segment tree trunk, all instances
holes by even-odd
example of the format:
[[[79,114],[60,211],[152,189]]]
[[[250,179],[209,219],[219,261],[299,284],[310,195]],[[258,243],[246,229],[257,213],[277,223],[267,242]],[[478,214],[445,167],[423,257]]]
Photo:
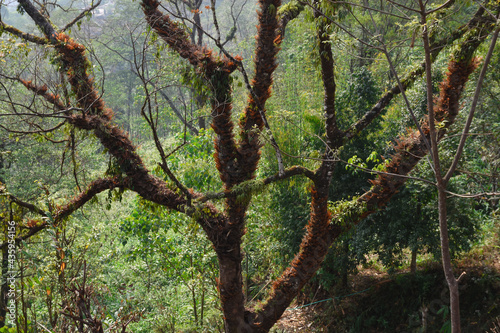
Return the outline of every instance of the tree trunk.
[[[459,297],[458,282],[453,273],[449,245],[449,241],[447,221],[446,198],[445,185],[438,183],[438,199],[439,219],[440,231],[441,249],[443,268],[446,279],[450,292],[450,301],[451,325],[452,333],[461,333],[460,320],[460,314]]]
[[[410,272],[411,274],[415,274],[416,273],[417,259],[417,255],[418,251],[416,249],[412,249],[411,251],[411,255]]]
[[[218,253],[219,269],[219,281],[218,286],[224,315],[225,333],[236,333],[251,332],[250,326],[246,323],[245,318],[244,297],[242,285],[242,277],[241,256],[239,244],[223,253]]]
[[[342,271],[341,281],[342,285],[342,288],[347,289],[348,285],[348,277],[349,267],[348,269],[349,261],[349,241],[347,238],[345,241],[344,239],[343,250]]]
[[[5,326],[6,322],[7,308],[7,299],[8,285],[7,281],[8,263],[8,248],[4,248],[2,251],[2,263],[1,267],[2,273],[2,280],[3,282],[1,286],[0,297],[0,328]]]

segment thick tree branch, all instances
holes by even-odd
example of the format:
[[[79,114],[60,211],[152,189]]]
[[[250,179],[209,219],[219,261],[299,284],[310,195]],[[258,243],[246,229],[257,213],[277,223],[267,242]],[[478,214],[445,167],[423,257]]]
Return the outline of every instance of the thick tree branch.
[[[286,26],[293,20],[298,17],[303,10],[304,6],[301,2],[296,0],[292,0],[285,5],[281,6],[278,12],[279,22],[278,34],[283,38],[285,37]]]
[[[436,119],[443,125],[437,134],[437,140],[442,139],[448,128],[453,124],[458,113],[459,105],[459,100],[465,84],[470,74],[477,65],[474,61],[471,60],[472,52],[468,54],[462,53],[459,61],[451,60],[449,67],[449,72],[445,80],[441,86],[441,94],[435,107]],[[400,140],[396,148],[397,152],[393,157],[389,165],[387,166],[386,171],[398,174],[406,174],[411,171],[416,164],[428,153],[424,140],[418,131],[414,131],[412,134]],[[396,193],[398,188],[403,185],[405,179],[400,179],[385,175],[379,175],[373,182],[373,186],[371,190],[362,196],[359,200],[367,203],[367,209],[366,214],[371,213],[375,211],[386,204],[392,195]],[[422,129],[427,137],[430,133],[429,125],[426,120],[422,125]]]
[[[236,69],[236,64],[225,57],[221,60],[217,60],[211,49],[194,44],[189,40],[189,36],[187,32],[179,26],[179,24],[171,20],[168,15],[164,15],[158,10],[159,2],[156,0],[142,0],[142,6],[148,23],[169,46],[173,49],[183,58],[188,60],[192,65],[203,69],[208,78],[214,74],[214,73],[222,68],[226,71],[231,72]]]
[[[342,139],[344,135],[338,128],[335,106],[335,99],[336,87],[334,71],[334,62],[330,38],[324,23],[319,23],[320,26],[318,30],[319,48],[319,55],[321,63],[321,70],[324,94],[323,107],[324,111],[325,125],[328,146],[327,149],[327,154],[329,154],[331,149],[338,149],[342,144]]]
[[[63,67],[67,72],[68,80],[78,100],[78,105],[85,111],[78,114],[72,114],[68,116],[68,122],[80,129],[92,131],[101,143],[116,160],[122,172],[127,175],[128,182],[126,187],[136,192],[145,199],[191,216],[197,212],[193,209],[186,209],[187,199],[168,187],[163,180],[150,174],[129,138],[120,128],[112,123],[113,111],[107,108],[95,88],[92,79],[88,73],[90,69],[90,63],[85,54],[85,47],[71,39],[68,35],[61,33],[50,39],[56,50],[60,54]],[[211,242],[218,243],[216,231],[220,225],[225,223],[225,218],[213,205],[207,204],[202,207],[202,211],[197,220],[207,233]],[[33,14],[35,22],[39,26],[44,27],[51,24],[38,12]],[[31,4],[27,0],[23,0],[22,4],[26,11],[32,11]]]
[[[63,112],[68,115],[74,110],[73,108],[67,109],[63,103],[59,95],[56,95],[52,93],[48,92],[48,88],[46,85],[40,86],[36,86],[32,81],[28,81],[21,79],[18,80],[28,89],[32,91],[37,95],[41,96],[47,101],[55,106],[58,110]],[[37,116],[43,116],[38,114],[37,114]]]
[[[32,203],[26,202],[9,193],[0,193],[0,195],[5,196],[12,202],[16,203],[19,206],[25,208],[34,213],[44,216],[46,216],[45,211],[44,211],[40,208]]]
[[[112,178],[105,178],[96,180],[91,183],[84,192],[82,192],[71,200],[64,206],[56,206],[51,214],[53,220],[56,225],[88,202],[98,194],[106,190],[110,190],[116,188],[125,188],[128,181],[117,176]],[[27,232],[19,235],[16,238],[16,242],[28,239],[49,226],[50,225],[44,220],[34,225],[36,226],[29,227]],[[37,214],[45,218],[48,218],[48,213],[33,204],[25,202],[12,195],[7,194],[11,201],[22,207],[24,207]],[[4,242],[0,246],[3,250],[8,244],[8,242]]]
[[[27,41],[32,42],[39,45],[45,45],[49,43],[49,41],[45,38],[30,34],[24,32],[12,26],[8,25],[3,22],[0,21],[0,31],[4,31],[8,32],[13,35]]]
[[[41,14],[39,10],[35,7],[31,1],[27,0],[17,0],[27,14],[31,17],[36,24],[42,31],[46,37],[52,43],[57,43],[56,37],[57,33],[53,25],[48,18]]]
[[[261,143],[259,139],[260,132],[265,127],[271,136],[271,142],[276,151],[281,174],[284,169],[280,151],[276,142],[273,136],[265,114],[265,105],[268,99],[271,95],[271,86],[273,82],[272,75],[277,67],[276,58],[282,38],[278,31],[278,23],[277,11],[281,4],[280,0],[272,1],[259,1],[260,9],[258,16],[258,20],[255,57],[254,56],[255,72],[254,77],[251,82],[250,92],[247,106],[244,112],[244,116],[240,122],[241,131],[240,136],[239,158],[238,161],[241,167],[239,181],[252,179],[260,158],[260,151]]]
[[[444,181],[447,182],[450,180],[457,167],[459,162],[465,146],[465,142],[469,134],[470,127],[472,123],[479,97],[482,86],[483,81],[486,75],[487,67],[493,54],[494,49],[497,41],[500,30],[499,26],[495,31],[493,35],[491,43],[482,68],[479,77],[467,120],[463,130],[459,144],[456,150],[456,154],[449,169],[444,177]]]

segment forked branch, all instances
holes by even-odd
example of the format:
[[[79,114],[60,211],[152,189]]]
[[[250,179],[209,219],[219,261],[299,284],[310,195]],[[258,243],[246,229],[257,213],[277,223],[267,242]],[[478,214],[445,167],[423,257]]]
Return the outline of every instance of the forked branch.
[[[98,179],[89,184],[85,190],[71,200],[67,204],[60,206],[54,206],[51,214],[55,225],[57,225],[62,221],[91,200],[98,194],[106,190],[111,190],[117,188],[123,189],[127,187],[128,180],[117,176],[114,177]],[[16,237],[16,243],[27,239],[35,235],[42,230],[50,226],[46,219],[49,213],[33,204],[24,201],[8,193],[3,194],[13,202],[20,206],[28,209],[32,212],[44,218],[33,226],[29,226],[26,233],[22,233]],[[4,242],[0,246],[3,250],[8,244],[8,242]]]

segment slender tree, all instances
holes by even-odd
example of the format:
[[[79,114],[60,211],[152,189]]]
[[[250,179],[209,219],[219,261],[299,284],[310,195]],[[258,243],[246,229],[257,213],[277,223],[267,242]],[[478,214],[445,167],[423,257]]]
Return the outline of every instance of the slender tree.
[[[429,131],[433,169],[434,175],[436,180],[438,196],[438,208],[442,263],[445,276],[450,292],[451,329],[453,333],[461,333],[459,297],[459,282],[463,274],[456,278],[453,271],[450,253],[448,230],[447,197],[447,189],[450,180],[455,171],[464,149],[465,143],[474,115],[478,100],[479,94],[486,72],[487,66],[492,56],[500,28],[495,28],[489,50],[486,56],[466,123],[461,135],[461,139],[455,153],[455,156],[448,170],[444,170],[439,153],[438,140],[445,134],[437,129],[437,123],[445,121],[453,114],[458,112],[459,106],[458,102],[448,97],[452,95],[460,95],[460,88],[454,84],[462,77],[466,76],[470,69],[460,68],[460,60],[472,57],[465,53],[460,58],[451,60],[447,79],[441,85],[441,91],[439,97],[435,103],[432,91],[432,70],[431,53],[428,26],[428,16],[433,11],[427,9],[423,1],[419,0],[419,13],[421,18],[422,36],[425,53],[425,60],[427,92],[427,102],[429,121]],[[498,14],[491,13],[492,19],[498,20]],[[470,66],[475,66],[474,60]],[[471,44],[479,42],[471,41]],[[447,113],[441,113],[443,109]]]

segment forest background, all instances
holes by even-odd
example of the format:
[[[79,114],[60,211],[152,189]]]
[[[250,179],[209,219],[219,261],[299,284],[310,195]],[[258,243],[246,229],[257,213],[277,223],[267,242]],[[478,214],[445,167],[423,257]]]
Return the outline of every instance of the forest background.
[[[214,56],[205,49],[206,58],[233,68],[225,80],[214,80],[193,63],[193,53],[186,56],[146,19],[147,7],[136,1],[36,3],[41,13],[72,40],[85,47],[86,71],[97,94],[90,105],[101,98],[113,113],[112,123],[125,132],[148,170],[188,203],[213,201],[214,211],[243,206],[239,263],[244,307],[265,311],[291,261],[302,251],[316,213],[311,203],[322,184],[315,172],[325,169],[328,218],[338,218],[342,230],[299,289],[291,311],[316,308],[301,325],[312,331],[378,332],[450,330],[449,303],[443,271],[434,264],[441,261],[438,199],[431,156],[401,173],[405,177],[376,210],[359,205],[359,198],[370,192],[405,147],[407,138],[415,138],[427,115],[429,78],[420,71],[424,56],[420,18],[404,8],[414,2],[384,3],[348,2],[291,2],[267,11],[281,23],[278,37],[271,40],[276,50],[267,72],[251,81],[262,59],[255,49],[259,6],[252,1],[170,1],[161,9],[177,19],[191,45],[223,49],[227,56]],[[93,115],[95,106],[85,108],[74,83],[63,54],[56,46],[32,38],[40,34],[23,2],[1,1],[0,52],[0,149],[1,215],[4,231],[2,276],[7,279],[9,222],[16,221],[16,324],[5,325],[7,303],[2,303],[2,332],[132,331],[136,332],[231,331],[221,297],[220,265],[224,259],[199,216],[207,212],[188,213],[150,200],[125,181],[128,170],[97,135],[68,121],[69,112]],[[498,45],[491,57],[462,158],[448,184],[447,203],[451,255],[455,260],[456,276],[467,270],[461,282],[463,330],[469,332],[500,328],[498,257],[498,186],[500,155],[500,100],[500,54]],[[430,1],[429,27],[433,52],[432,92],[437,102],[452,55],[462,52],[475,28],[474,18],[491,16],[487,32],[474,49],[478,69],[472,72],[457,107],[461,110],[451,127],[442,118],[435,127],[447,132],[438,145],[442,164],[452,164],[468,114],[498,14],[497,2],[447,1],[443,7]],[[249,147],[259,152],[258,167],[245,179],[231,180],[224,168],[224,136],[217,122],[224,111],[216,111],[230,95],[220,98],[217,82],[222,82],[231,93],[232,121],[243,123]],[[329,120],[328,98],[333,101],[336,124],[348,136],[336,150]],[[259,91],[258,81],[272,76],[270,97]],[[258,119],[245,128],[252,98]],[[120,180],[97,191],[95,179]],[[48,97],[50,93],[64,101],[61,109]],[[359,272],[371,272],[372,279],[359,279]],[[405,86],[405,98],[401,97],[398,81]],[[9,286],[2,285],[3,302]],[[331,67],[331,82],[324,78]]]

